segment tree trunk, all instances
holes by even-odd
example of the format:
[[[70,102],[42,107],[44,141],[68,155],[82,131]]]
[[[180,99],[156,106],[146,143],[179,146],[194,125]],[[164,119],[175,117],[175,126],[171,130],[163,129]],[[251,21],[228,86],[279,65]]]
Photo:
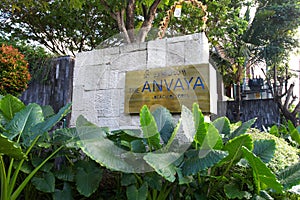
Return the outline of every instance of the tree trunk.
[[[235,99],[236,103],[235,111],[236,115],[236,121],[240,121],[241,113],[240,109],[241,107],[241,82],[243,69],[242,66],[238,65],[237,79],[236,82],[236,95]]]
[[[134,14],[135,8],[135,6],[136,0],[128,0],[128,3],[126,9],[126,31],[127,29],[129,39],[131,43],[134,42],[135,42],[135,38],[134,31],[135,27],[134,24],[134,20],[135,12]]]

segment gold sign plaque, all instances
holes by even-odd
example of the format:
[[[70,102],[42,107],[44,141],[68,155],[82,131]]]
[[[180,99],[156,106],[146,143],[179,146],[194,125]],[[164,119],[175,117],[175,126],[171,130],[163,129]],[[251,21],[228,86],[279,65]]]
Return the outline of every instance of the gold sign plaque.
[[[199,65],[191,65],[185,66],[149,69],[138,71],[130,71],[126,73],[125,84],[125,113],[139,113],[143,105],[146,105],[151,108],[153,106],[160,105],[166,107],[171,112],[176,113],[181,112],[182,105],[184,105],[191,109],[194,102],[197,102],[203,113],[204,112],[210,112],[209,75],[209,64],[203,64]]]

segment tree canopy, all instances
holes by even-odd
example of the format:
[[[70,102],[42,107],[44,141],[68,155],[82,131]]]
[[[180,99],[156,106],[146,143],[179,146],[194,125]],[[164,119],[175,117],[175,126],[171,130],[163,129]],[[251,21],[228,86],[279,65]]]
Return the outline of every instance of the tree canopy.
[[[94,48],[104,40],[119,32],[123,32],[127,42],[139,42],[144,41],[151,27],[159,28],[160,23],[167,14],[166,11],[177,1],[173,0],[130,0],[126,1],[112,0],[107,1],[85,0],[52,0],[54,1],[42,0],[37,1],[29,0],[16,0],[12,2],[5,0],[0,5],[1,32],[6,34],[11,38],[17,40],[27,40],[36,41],[44,45],[53,52],[61,55],[83,51],[90,50]],[[209,16],[207,31],[208,36],[214,43],[220,40],[220,36],[225,36],[226,26],[231,25],[239,29],[238,13],[243,1],[238,0],[234,1],[224,0],[218,1],[204,1],[203,4],[208,6]],[[203,22],[201,18],[203,11],[190,5],[186,2],[183,7],[183,13],[181,18],[171,18],[170,28],[180,33],[184,34],[202,31]]]
[[[50,1],[46,0],[32,1],[27,1],[17,0],[14,4],[9,1],[3,1],[0,5],[0,19],[1,23],[0,28],[3,34],[5,34],[14,40],[26,40],[38,42],[46,47],[52,52],[59,55],[74,54],[77,52],[86,51],[94,48],[105,39],[118,32],[117,26],[111,18],[104,10],[105,8],[95,0],[89,0],[79,8],[75,7],[74,3],[64,0],[60,0]]]

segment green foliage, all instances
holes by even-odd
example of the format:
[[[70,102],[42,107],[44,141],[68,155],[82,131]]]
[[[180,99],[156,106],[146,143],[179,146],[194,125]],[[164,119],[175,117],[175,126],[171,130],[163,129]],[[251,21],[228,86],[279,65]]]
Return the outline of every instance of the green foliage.
[[[300,162],[299,162],[293,165],[288,167],[281,171],[280,172],[277,177],[278,177],[279,181],[283,184],[285,190],[293,188],[291,187],[300,184]]]
[[[285,63],[287,60],[289,52],[299,45],[297,38],[294,37],[298,28],[300,24],[300,14],[299,3],[297,0],[285,1],[281,1],[273,0],[269,1],[267,5],[263,2],[259,2],[257,11],[253,21],[252,25],[245,35],[246,40],[258,46],[264,47],[261,49],[257,49],[256,54],[258,58],[263,59],[267,62],[267,66],[271,66],[282,63]]]
[[[8,95],[0,99],[0,116],[1,121],[0,123],[2,127],[0,132],[1,144],[0,146],[6,148],[1,149],[0,158],[1,200],[12,199],[17,199],[18,197],[35,174],[37,174],[56,153],[61,150],[63,146],[53,149],[53,151],[49,151],[45,158],[31,169],[27,167],[28,175],[22,182],[17,184],[17,179],[20,175],[20,171],[25,171],[23,167],[27,163],[24,161],[32,159],[33,152],[48,133],[47,132],[59,121],[67,114],[71,105],[67,105],[51,118],[44,118],[43,116],[41,107],[36,104],[30,104],[26,106],[15,97]],[[46,174],[43,179],[35,178],[33,182],[39,187],[45,189],[49,189],[49,187],[53,182],[53,176]],[[53,185],[49,190],[53,191]]]
[[[286,141],[282,138],[277,137],[268,133],[260,132],[259,130],[255,129],[249,129],[247,133],[251,133],[251,135],[255,141],[264,140],[275,141],[276,147],[274,155],[272,159],[267,164],[268,167],[274,172],[278,172],[284,169],[289,166],[293,165],[299,162],[299,158],[298,153],[299,155],[299,150],[296,148],[292,146]]]
[[[146,139],[148,144],[149,144],[150,151],[155,149],[159,149],[161,147],[160,142],[160,136],[158,132],[156,123],[154,118],[147,107],[145,106],[143,106],[140,113],[140,123],[142,127],[143,134]]]
[[[249,134],[249,128],[253,124],[254,120],[243,123],[237,123],[233,129],[228,119],[224,117],[210,123],[204,122],[204,117],[196,103],[192,112],[183,106],[180,118],[175,128],[171,114],[166,110],[161,108],[151,113],[145,105],[141,110],[140,116],[142,132],[131,130],[120,130],[111,132],[106,129],[100,128],[79,117],[77,121],[77,139],[70,140],[66,143],[75,144],[91,158],[110,169],[126,172],[122,175],[121,184],[125,189],[119,192],[127,195],[127,199],[154,199],[179,198],[183,196],[191,198],[199,198],[204,196],[209,199],[232,199],[237,198],[241,199],[260,198],[268,196],[276,196],[274,192],[282,193],[283,188],[273,172],[268,167],[274,155],[276,140],[271,139],[257,140],[252,138],[253,134]],[[185,148],[179,144],[184,140],[190,144]],[[292,180],[293,174],[297,174],[297,169],[290,173]],[[156,140],[148,140],[149,136],[155,136]],[[291,185],[297,184],[295,180]],[[167,135],[164,139],[160,136]],[[184,139],[181,134],[185,135]]]
[[[71,1],[67,0],[61,1],[56,0],[51,2],[43,1],[32,1],[29,3],[26,1],[19,0],[14,2],[5,1],[0,4],[0,9],[1,31],[9,34],[10,40],[17,41],[35,41],[49,49],[52,53],[60,55],[66,55],[70,54],[75,55],[74,53],[93,49],[104,40],[117,33],[117,25],[114,20],[109,15],[104,7],[97,1],[93,0],[81,1],[75,0]]]
[[[276,179],[276,177],[266,165],[257,157],[250,151],[246,148],[244,146],[242,150],[243,152],[245,157],[251,166],[253,170],[253,175],[254,179],[257,189],[257,191],[264,190],[268,187],[270,187],[279,193],[282,192],[282,186]]]
[[[28,62],[24,59],[24,55],[23,55],[16,49],[11,46],[8,46],[3,44],[0,48],[0,94],[5,95],[7,94],[18,95],[22,92],[27,88],[27,84],[30,79],[30,74],[28,68]]]
[[[206,152],[203,156],[203,152],[202,152],[198,150],[191,150],[187,152],[186,153],[186,159],[182,167],[182,172],[184,176],[195,175],[199,172],[207,169],[217,164],[218,163],[228,155],[228,153],[224,151],[213,150]]]
[[[147,198],[147,193],[148,187],[146,183],[144,183],[139,189],[135,187],[137,186],[133,185],[132,185],[128,187],[127,188],[126,194],[128,199],[129,200],[146,200]]]
[[[300,133],[298,129],[299,128],[294,127],[293,123],[289,120],[288,123],[288,127],[289,133],[291,137],[292,140],[298,144],[296,145],[300,145]]]
[[[77,190],[82,194],[87,197],[88,197],[93,193],[95,192],[98,187],[100,182],[102,178],[102,170],[93,162],[88,162],[80,161],[76,163],[77,171],[75,178],[76,180]]]
[[[273,158],[276,148],[276,144],[274,140],[257,140],[255,141],[254,142],[254,146],[253,153],[258,157],[265,163],[267,163]]]
[[[0,45],[4,44],[5,45],[13,46],[14,48],[18,49],[20,53],[24,55],[25,60],[28,62],[29,66],[28,66],[31,77],[31,80],[39,80],[41,81],[47,79],[51,63],[51,59],[56,55],[51,54],[44,49],[44,48],[40,46],[36,46],[32,44],[29,44],[23,41],[19,40],[15,41],[11,39],[4,38],[0,39]]]
[[[232,183],[230,183],[226,185],[225,184],[224,189],[226,196],[227,197],[230,199],[249,199],[251,198],[251,194],[249,192],[245,191],[241,191],[239,187],[239,185]]]

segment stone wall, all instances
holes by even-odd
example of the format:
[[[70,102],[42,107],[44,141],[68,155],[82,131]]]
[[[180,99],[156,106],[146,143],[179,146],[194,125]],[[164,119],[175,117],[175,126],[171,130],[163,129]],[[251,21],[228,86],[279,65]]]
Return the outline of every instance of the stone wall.
[[[173,66],[209,63],[209,50],[208,41],[204,33],[196,34],[151,41],[146,43],[132,44],[80,53],[76,57],[74,73],[73,92],[73,101],[71,125],[75,125],[78,116],[82,115],[92,122],[100,126],[106,126],[112,129],[131,128],[139,126],[139,117],[136,115],[124,114],[124,97],[125,75],[127,71],[140,70]],[[213,94],[213,99],[217,100],[217,94]]]

